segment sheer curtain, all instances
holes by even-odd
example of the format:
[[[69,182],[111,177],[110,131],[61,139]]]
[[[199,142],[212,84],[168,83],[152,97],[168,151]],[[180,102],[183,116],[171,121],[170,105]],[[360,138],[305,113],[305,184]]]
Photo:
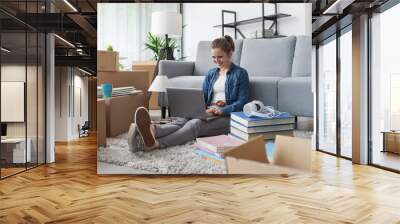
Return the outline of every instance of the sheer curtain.
[[[151,28],[151,16],[152,12],[161,11],[172,11],[179,12],[179,4],[175,3],[165,3],[161,4],[147,3],[98,3],[97,30],[97,50],[106,50],[108,45],[112,45],[114,51],[119,51],[120,60],[120,64],[124,67],[123,70],[131,70],[133,60],[134,61],[151,60],[154,54],[150,51],[145,49],[145,43],[147,39],[147,35]]]

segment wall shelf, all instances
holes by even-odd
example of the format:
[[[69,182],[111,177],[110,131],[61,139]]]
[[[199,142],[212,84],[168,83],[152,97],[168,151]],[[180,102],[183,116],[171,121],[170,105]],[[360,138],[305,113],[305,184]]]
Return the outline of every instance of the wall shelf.
[[[246,38],[245,36],[238,27],[241,26],[245,25],[261,23],[262,29],[262,38],[273,38],[284,37],[283,35],[279,35],[278,32],[278,19],[289,17],[291,16],[291,15],[283,13],[278,13],[277,7],[277,3],[273,3],[274,5],[274,9],[275,13],[270,15],[264,15],[265,13],[265,8],[264,3],[261,3],[261,16],[255,18],[238,21],[237,22],[236,17],[237,13],[235,11],[223,10],[222,11],[222,23],[219,25],[212,26],[215,28],[222,28],[222,36],[224,36],[225,27],[226,28],[231,28],[235,30],[235,39],[237,38],[237,34],[241,34],[242,38]],[[266,37],[265,32],[265,21],[272,21],[272,23],[269,27],[268,29],[272,29],[272,27],[276,27],[274,29],[274,35]],[[234,22],[225,23],[225,14],[233,14],[234,18]]]
[[[261,17],[256,17],[258,18],[249,19],[235,22],[229,23],[224,24],[225,27],[234,27],[235,25],[238,26],[252,24],[262,22],[263,18]],[[288,17],[292,16],[291,15],[282,13],[277,13],[279,14],[275,14],[264,16],[264,20],[273,20]],[[221,25],[218,25],[212,26],[216,28],[222,27],[222,23]]]

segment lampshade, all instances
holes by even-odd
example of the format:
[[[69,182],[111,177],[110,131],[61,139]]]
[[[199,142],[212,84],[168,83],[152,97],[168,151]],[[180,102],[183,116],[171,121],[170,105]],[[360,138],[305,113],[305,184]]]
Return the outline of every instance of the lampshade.
[[[182,34],[182,15],[178,13],[174,12],[160,11],[161,12],[156,12],[152,13],[151,29],[151,33],[155,35],[160,36],[168,35],[173,37],[174,36],[181,36]]]
[[[168,77],[164,75],[157,75],[155,79],[153,81],[151,85],[148,90],[148,91],[153,92],[166,92],[166,88],[168,87]]]

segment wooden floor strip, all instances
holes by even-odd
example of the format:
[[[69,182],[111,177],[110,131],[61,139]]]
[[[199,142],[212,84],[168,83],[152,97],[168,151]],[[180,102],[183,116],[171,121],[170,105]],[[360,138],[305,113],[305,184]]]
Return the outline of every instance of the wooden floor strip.
[[[56,144],[56,163],[42,166],[0,181],[0,223],[212,223],[400,223],[400,175],[368,166],[355,165],[348,161],[318,152],[313,152],[313,173],[290,177],[238,175],[232,176],[166,176],[96,175],[96,138],[92,136],[73,142]]]

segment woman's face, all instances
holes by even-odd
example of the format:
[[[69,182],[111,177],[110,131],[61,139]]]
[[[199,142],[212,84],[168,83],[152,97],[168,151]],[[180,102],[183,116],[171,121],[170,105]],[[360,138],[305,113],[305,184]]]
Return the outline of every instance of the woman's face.
[[[213,48],[211,54],[212,52],[212,57],[213,61],[219,68],[224,67],[226,67],[230,65],[231,61],[231,55],[229,55],[223,51],[219,48]]]

